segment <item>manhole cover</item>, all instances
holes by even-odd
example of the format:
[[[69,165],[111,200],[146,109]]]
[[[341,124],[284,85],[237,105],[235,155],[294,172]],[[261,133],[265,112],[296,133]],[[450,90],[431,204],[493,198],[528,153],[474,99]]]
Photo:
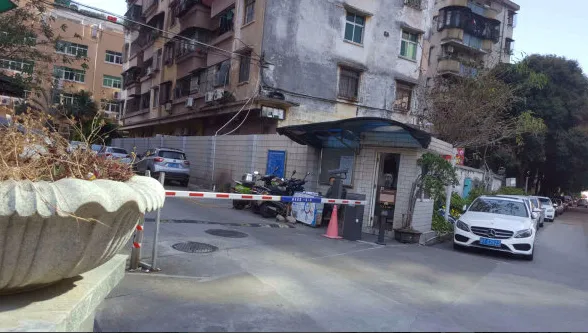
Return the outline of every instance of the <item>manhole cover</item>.
[[[209,229],[205,231],[205,232],[212,235],[221,237],[234,238],[244,238],[248,236],[246,233],[231,230],[219,229]]]
[[[173,245],[172,248],[176,249],[176,250],[188,253],[210,253],[218,250],[219,249],[215,246],[209,244],[194,242],[184,242],[182,243],[178,243]]]

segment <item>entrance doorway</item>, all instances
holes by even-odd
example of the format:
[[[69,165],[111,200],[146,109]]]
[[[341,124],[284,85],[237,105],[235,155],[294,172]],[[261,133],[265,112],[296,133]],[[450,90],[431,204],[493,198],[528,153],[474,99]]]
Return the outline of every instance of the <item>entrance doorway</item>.
[[[400,158],[400,154],[388,153],[382,153],[380,154],[377,178],[375,210],[375,219],[378,224],[373,226],[378,229],[380,223],[385,223],[385,230],[392,231],[394,219],[395,202],[398,180]]]

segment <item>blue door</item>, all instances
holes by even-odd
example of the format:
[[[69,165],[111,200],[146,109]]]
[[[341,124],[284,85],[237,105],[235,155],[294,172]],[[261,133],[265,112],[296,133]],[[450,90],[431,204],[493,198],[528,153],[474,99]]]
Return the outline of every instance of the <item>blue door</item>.
[[[267,161],[266,174],[273,174],[281,178],[284,178],[285,167],[286,151],[268,150]]]
[[[467,198],[471,190],[472,184],[472,180],[469,178],[465,178],[464,183],[462,196],[463,198]]]

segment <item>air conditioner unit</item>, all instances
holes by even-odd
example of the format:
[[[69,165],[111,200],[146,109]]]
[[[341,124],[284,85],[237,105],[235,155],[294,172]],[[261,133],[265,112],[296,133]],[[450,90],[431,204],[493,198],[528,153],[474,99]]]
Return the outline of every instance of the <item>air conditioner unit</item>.
[[[209,92],[206,92],[205,95],[205,101],[206,103],[211,102],[214,100],[215,92],[213,91]]]
[[[115,91],[113,94],[113,98],[117,100],[120,99],[121,96],[121,92]]]
[[[98,37],[98,33],[101,29],[101,26],[95,24],[91,26],[91,36],[92,38],[96,38]]]
[[[147,66],[146,75],[149,76],[153,74],[153,69],[150,65],[148,68]]]
[[[171,102],[167,102],[165,105],[164,109],[169,113],[171,113],[172,109],[172,104]]]
[[[185,106],[188,108],[193,108],[194,104],[194,99],[193,97],[189,97],[186,101]]]
[[[5,96],[0,96],[0,105],[6,105],[6,106],[11,104],[11,97]]]
[[[216,100],[218,100],[222,98],[223,98],[225,91],[224,89],[217,89],[214,91],[214,95],[213,99]]]

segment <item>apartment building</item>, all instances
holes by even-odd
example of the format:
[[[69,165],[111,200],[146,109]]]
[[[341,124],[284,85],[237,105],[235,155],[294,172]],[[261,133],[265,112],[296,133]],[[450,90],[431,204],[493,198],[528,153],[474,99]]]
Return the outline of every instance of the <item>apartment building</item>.
[[[106,17],[97,13],[93,16],[88,16],[74,8],[70,9],[51,7],[45,15],[51,15],[55,20],[50,23],[56,36],[60,35],[60,39],[56,46],[42,46],[46,52],[53,52],[65,55],[74,61],[63,62],[61,57],[56,57],[56,63],[33,63],[26,60],[0,59],[0,69],[8,76],[20,73],[28,66],[33,66],[36,72],[53,73],[53,82],[46,81],[46,88],[50,101],[40,100],[41,104],[64,104],[73,103],[75,93],[83,90],[91,93],[104,115],[113,119],[119,119],[120,105],[120,94],[122,86],[122,49],[124,41],[123,27],[119,24],[106,21]],[[1,100],[8,105],[12,106],[28,97],[35,98],[26,93],[25,96],[12,95],[12,97],[4,96]]]
[[[428,62],[422,62],[428,51],[428,34],[432,19],[433,0],[299,0],[128,0],[123,69],[124,128],[134,136],[151,136],[157,134],[194,135],[274,133],[278,126],[347,118],[359,116],[376,116],[414,123],[413,110],[417,107],[412,97],[414,89]]]
[[[436,75],[474,75],[482,68],[491,68],[500,63],[509,63],[514,51],[513,29],[515,28],[517,13],[520,9],[519,5],[509,0],[435,0],[435,14],[432,28],[428,77],[432,77]]]

